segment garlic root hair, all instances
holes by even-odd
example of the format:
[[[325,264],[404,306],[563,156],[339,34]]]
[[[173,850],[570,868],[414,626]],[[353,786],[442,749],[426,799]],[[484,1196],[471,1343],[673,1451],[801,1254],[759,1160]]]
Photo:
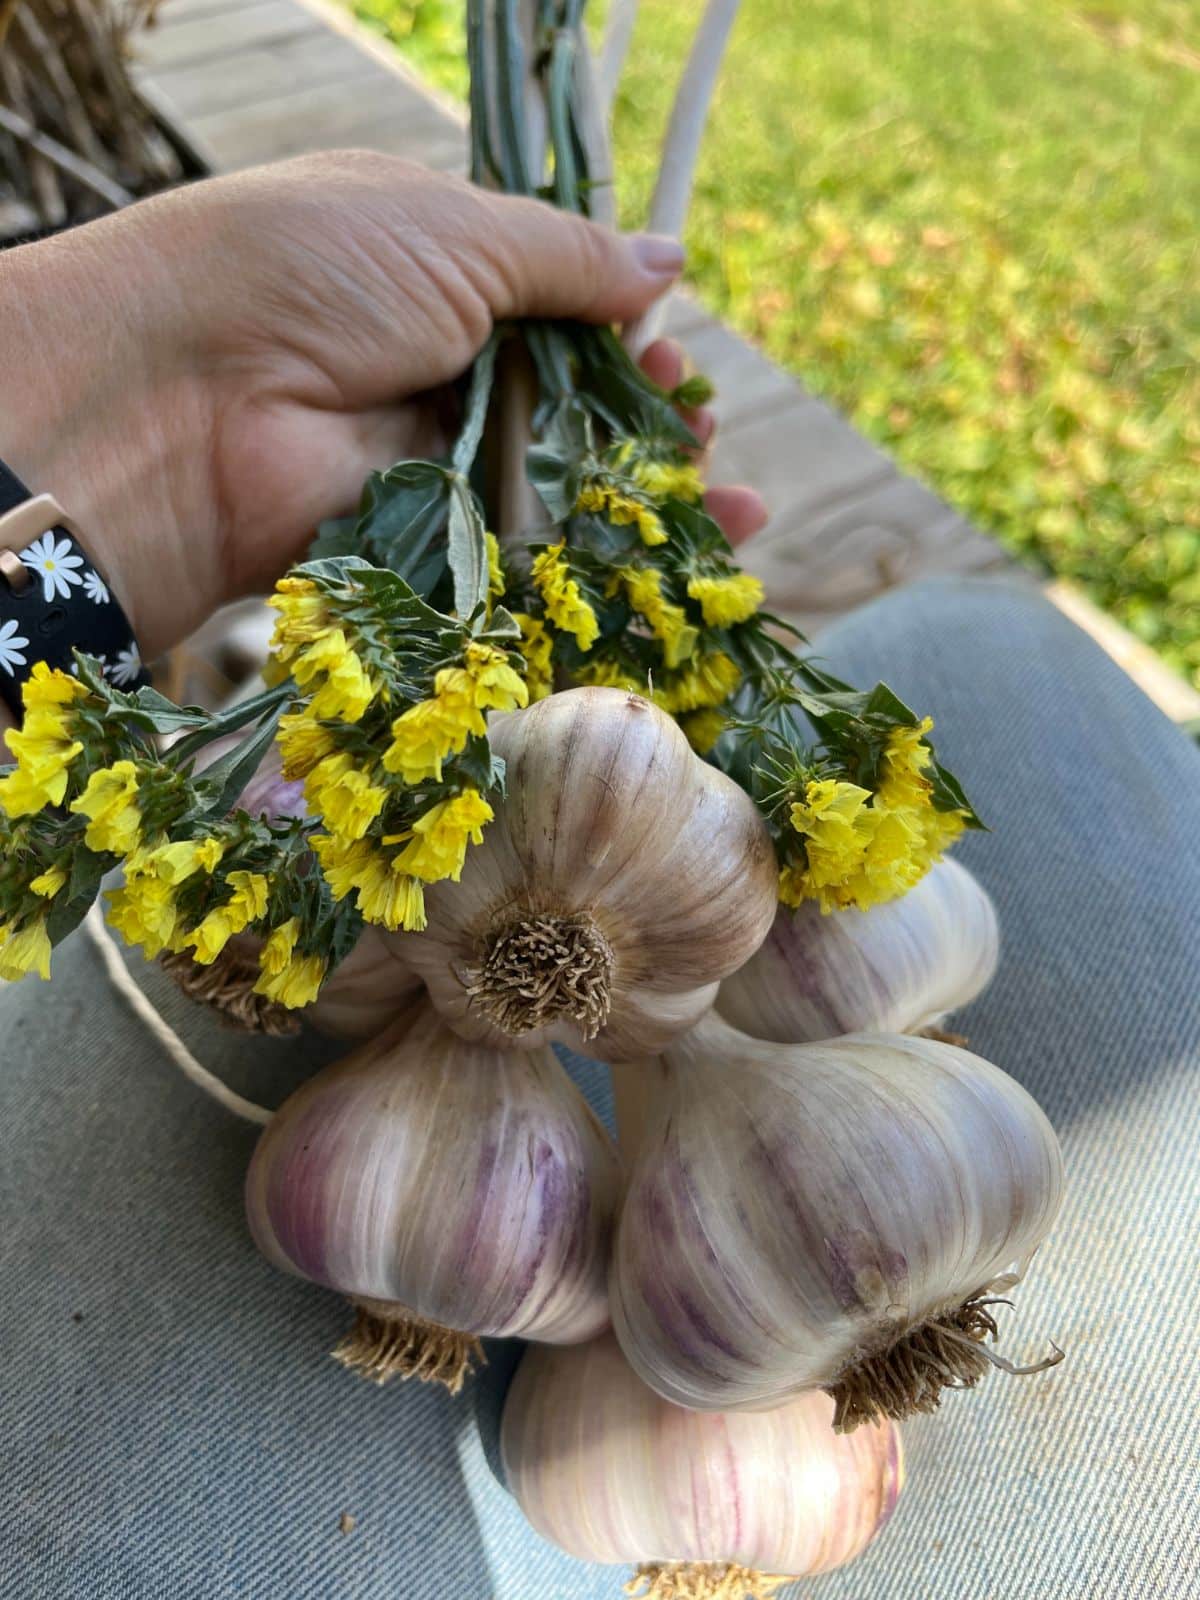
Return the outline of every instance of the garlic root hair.
[[[834,1431],[844,1433],[885,1416],[897,1422],[916,1414],[936,1411],[944,1388],[972,1389],[993,1366],[1017,1377],[1044,1372],[1062,1361],[1065,1353],[1051,1341],[1052,1354],[1038,1362],[1020,1367],[986,1348],[985,1340],[999,1336],[991,1305],[1011,1303],[988,1293],[994,1288],[1011,1286],[1011,1278],[993,1282],[959,1306],[911,1328],[887,1349],[861,1359],[845,1370],[827,1390],[835,1402]]]
[[[294,1036],[302,1030],[297,1013],[253,991],[260,972],[258,959],[228,945],[211,964],[198,964],[187,951],[167,953],[159,957],[161,968],[174,979],[184,994],[216,1011],[227,1024],[243,1031],[278,1037]]]
[[[966,1035],[951,1031],[947,1031],[935,1026],[929,1026],[920,1030],[920,1036],[938,1042],[966,1049],[969,1045],[969,1039]]]
[[[487,1364],[479,1337],[436,1325],[383,1302],[355,1300],[355,1325],[332,1352],[333,1358],[349,1370],[381,1386],[394,1378],[440,1384],[457,1397],[476,1363]]]
[[[794,1581],[789,1576],[763,1574],[735,1563],[716,1563],[652,1562],[639,1565],[634,1577],[623,1586],[623,1593],[637,1600],[771,1600],[781,1585]]]
[[[567,916],[526,912],[505,923],[490,934],[479,967],[466,984],[468,994],[496,1027],[515,1037],[565,1018],[576,1024],[584,1040],[593,1038],[608,1021],[615,957],[608,940],[588,914]]]

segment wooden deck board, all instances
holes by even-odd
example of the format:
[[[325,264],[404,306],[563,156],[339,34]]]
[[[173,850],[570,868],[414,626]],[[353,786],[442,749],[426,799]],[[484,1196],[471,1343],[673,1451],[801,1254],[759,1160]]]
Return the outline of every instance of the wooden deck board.
[[[746,550],[746,564],[764,578],[773,608],[794,618],[806,631],[899,584],[934,573],[1022,574],[1010,557],[929,490],[900,472],[892,461],[758,351],[682,293],[672,297],[664,325],[714,383],[720,430],[711,468],[716,479],[753,483],[772,507],[771,524]],[[154,97],[219,168],[228,170],[303,152],[354,145],[402,154],[445,170],[463,170],[466,136],[460,112],[418,81],[386,45],[329,0],[165,0],[159,24],[139,39],[140,70]],[[1200,716],[1200,696],[1074,591],[1052,584],[1045,591],[1109,650],[1168,713],[1181,719]]]

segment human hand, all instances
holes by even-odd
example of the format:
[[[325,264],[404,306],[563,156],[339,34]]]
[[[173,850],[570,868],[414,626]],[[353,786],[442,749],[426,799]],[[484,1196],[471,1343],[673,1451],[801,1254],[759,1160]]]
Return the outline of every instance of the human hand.
[[[0,372],[19,377],[7,396],[0,450],[32,489],[55,492],[83,527],[88,545],[125,605],[147,656],[177,641],[227,598],[267,587],[304,549],[318,521],[353,507],[368,470],[441,449],[439,416],[446,385],[465,370],[498,319],[533,315],[622,322],[639,314],[676,279],[683,257],[670,240],[615,235],[541,203],[492,194],[389,156],[346,151],[313,156],[175,190],[90,226],[0,257]],[[750,491],[714,491],[714,506],[732,537],[762,520]],[[647,371],[667,387],[681,370],[677,353],[661,343],[646,354]],[[702,436],[712,430],[711,416],[693,419]]]

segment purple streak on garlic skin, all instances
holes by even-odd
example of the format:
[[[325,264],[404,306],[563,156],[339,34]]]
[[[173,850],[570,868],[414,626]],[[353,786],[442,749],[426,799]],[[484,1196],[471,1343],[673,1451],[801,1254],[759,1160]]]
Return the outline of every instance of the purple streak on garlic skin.
[[[606,1563],[711,1562],[716,1573],[730,1562],[763,1572],[806,1576],[833,1569],[856,1556],[886,1523],[903,1482],[898,1431],[888,1424],[839,1437],[832,1432],[833,1401],[821,1393],[807,1393],[770,1412],[739,1414],[688,1411],[659,1398],[633,1374],[611,1334],[585,1345],[558,1349],[534,1348],[525,1355],[510,1389],[502,1420],[501,1449],[507,1483],[529,1521],[541,1535],[578,1558]]]
[[[607,1325],[606,1267],[619,1170],[611,1143],[549,1050],[505,1054],[466,1043],[450,1033],[425,1003],[405,1015],[386,1035],[308,1081],[281,1109],[260,1140],[247,1177],[247,1211],[254,1238],[271,1263],[357,1298],[395,1303],[417,1316],[463,1333],[567,1340],[588,1338]]]
[[[723,981],[716,1005],[721,1015],[750,1036],[778,1042],[810,1042],[854,1032],[914,1032],[939,1022],[977,996],[989,983],[999,960],[999,936],[995,911],[985,890],[959,862],[949,858],[937,863],[905,897],[864,911],[848,910],[823,914],[811,901],[792,911],[781,908],[762,947],[738,972]]]

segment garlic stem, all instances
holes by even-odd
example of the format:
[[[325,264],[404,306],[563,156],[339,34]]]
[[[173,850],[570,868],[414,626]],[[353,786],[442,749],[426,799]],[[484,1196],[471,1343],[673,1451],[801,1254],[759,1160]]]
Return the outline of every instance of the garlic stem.
[[[610,118],[637,19],[639,0],[612,0],[610,6],[596,74],[598,106],[606,122]]]
[[[647,225],[649,231],[681,239],[686,220],[699,150],[728,38],[739,8],[740,0],[709,0],[683,71],[670,116]],[[625,342],[635,357],[651,343],[661,326],[665,303],[661,299],[625,331]]]

